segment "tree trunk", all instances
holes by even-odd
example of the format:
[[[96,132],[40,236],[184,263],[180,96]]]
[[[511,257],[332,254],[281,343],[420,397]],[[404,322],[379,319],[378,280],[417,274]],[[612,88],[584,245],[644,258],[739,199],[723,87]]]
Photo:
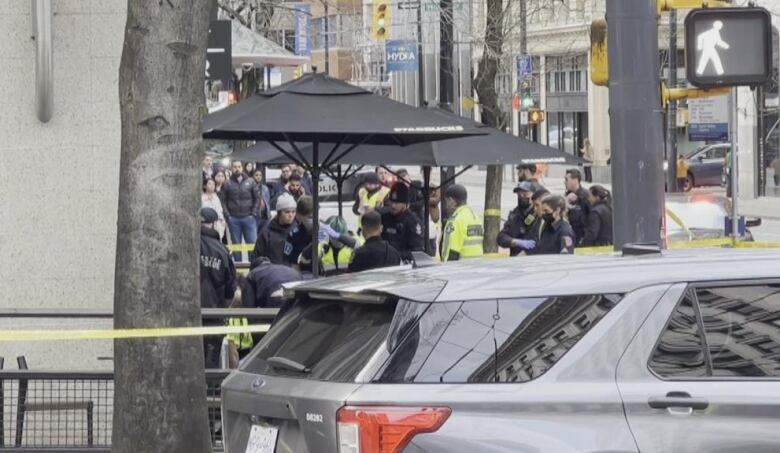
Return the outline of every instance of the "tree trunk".
[[[200,326],[199,263],[199,234],[201,126],[205,110],[204,79],[209,10],[212,2],[208,0],[129,0],[124,46],[119,73],[119,88],[121,119],[121,156],[114,310],[115,328],[186,326]],[[207,413],[203,349],[200,337],[114,340],[115,383],[112,452],[211,452]]]
[[[495,84],[495,78],[498,71],[504,38],[503,28],[504,14],[502,0],[487,0],[487,10],[484,52],[480,60],[476,83],[475,83],[482,110],[482,123],[501,129],[504,124],[503,114],[498,103],[498,96]],[[503,174],[503,166],[489,166],[486,175],[486,185],[484,227],[485,231],[483,244],[485,253],[493,253],[498,251],[497,236],[500,231],[501,198]]]

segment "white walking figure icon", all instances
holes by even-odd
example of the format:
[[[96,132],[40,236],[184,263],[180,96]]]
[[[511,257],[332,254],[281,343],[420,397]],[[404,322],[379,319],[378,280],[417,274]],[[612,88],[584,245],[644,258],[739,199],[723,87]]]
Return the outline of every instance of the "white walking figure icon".
[[[717,74],[718,75],[724,75],[724,69],[717,48],[729,49],[730,45],[721,39],[720,31],[723,27],[723,22],[719,20],[715,20],[712,28],[698,35],[697,40],[697,51],[702,51],[696,73],[702,76],[711,61]]]

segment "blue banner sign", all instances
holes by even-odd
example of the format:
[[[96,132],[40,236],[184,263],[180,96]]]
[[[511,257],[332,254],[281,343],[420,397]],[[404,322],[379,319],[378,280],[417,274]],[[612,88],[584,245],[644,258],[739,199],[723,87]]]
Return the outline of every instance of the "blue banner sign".
[[[516,59],[517,79],[520,81],[532,79],[533,75],[533,57],[530,55],[518,55]]]
[[[418,50],[416,41],[398,40],[388,40],[386,43],[386,67],[388,73],[394,72],[411,71],[416,71],[418,68]]]
[[[311,6],[308,4],[297,4],[295,7],[295,51],[296,55],[307,56],[311,54],[312,41],[311,36]]]

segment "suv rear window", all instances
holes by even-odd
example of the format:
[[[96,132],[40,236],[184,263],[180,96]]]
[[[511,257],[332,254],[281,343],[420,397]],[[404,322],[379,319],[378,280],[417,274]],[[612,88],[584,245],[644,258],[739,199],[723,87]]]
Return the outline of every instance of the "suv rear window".
[[[384,303],[361,303],[336,299],[332,300],[311,299],[306,295],[301,295],[289,311],[282,316],[257,346],[242,367],[244,371],[269,375],[289,376],[298,378],[352,383],[387,338],[398,301],[390,300]],[[303,371],[279,364],[279,360],[301,365],[307,369]],[[407,304],[418,304],[411,302],[403,301]]]
[[[545,373],[618,303],[622,296],[615,294],[600,294],[541,298],[526,298],[445,303],[432,303],[413,328],[409,328],[374,381],[386,383],[470,383],[527,382]]]

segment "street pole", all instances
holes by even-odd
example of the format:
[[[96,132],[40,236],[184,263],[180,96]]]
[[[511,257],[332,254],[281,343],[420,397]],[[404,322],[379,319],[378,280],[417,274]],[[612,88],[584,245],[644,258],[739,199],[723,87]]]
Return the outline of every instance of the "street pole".
[[[609,53],[609,92],[611,153],[611,171],[613,186],[613,219],[614,246],[617,251],[632,243],[650,243],[660,245],[664,205],[663,162],[663,110],[661,106],[659,69],[659,53],[656,3],[648,0],[607,0],[607,10]]]
[[[729,138],[731,142],[731,171],[730,175],[731,195],[731,212],[732,238],[735,244],[739,237],[738,200],[738,128],[738,117],[736,113],[738,104],[737,99],[738,88],[733,88],[729,98],[728,111],[729,109]]]
[[[422,0],[418,0],[417,15],[418,58],[417,62],[418,66],[417,75],[418,81],[418,107],[424,107],[426,102],[425,95],[425,86],[424,63],[423,45],[422,16],[422,10],[423,4]]]
[[[520,54],[524,56],[527,55],[527,0],[519,0],[520,13]],[[519,137],[528,138],[529,130],[528,122],[526,120],[526,124],[522,124],[521,118],[522,118],[521,112],[525,109],[522,103],[522,81],[520,80],[520,76],[518,73],[517,88],[518,96],[521,96],[521,105],[517,112],[512,112],[520,117],[518,118],[519,132]]]
[[[671,100],[668,105],[667,120],[667,184],[668,192],[676,192],[682,189],[677,186],[676,161],[677,163],[677,130],[676,126],[677,108],[677,100]],[[669,13],[669,68],[667,82],[667,86],[671,89],[676,87],[677,83],[677,72],[678,68],[677,53],[677,9],[672,9]]]
[[[759,86],[756,90],[757,104],[756,108],[757,116],[756,132],[757,141],[756,172],[757,196],[762,197],[766,196],[767,179],[766,157],[766,140],[767,136],[766,131],[766,86]]]
[[[454,82],[453,63],[453,0],[440,0],[440,35],[439,102],[441,108],[450,112],[454,112],[453,103]],[[451,182],[447,182],[454,176],[454,167],[441,167],[441,214],[442,224],[444,224],[451,214],[446,208],[444,193]]]
[[[329,11],[328,0],[323,0],[324,10],[324,42],[325,64],[325,74],[330,77],[329,52]]]

